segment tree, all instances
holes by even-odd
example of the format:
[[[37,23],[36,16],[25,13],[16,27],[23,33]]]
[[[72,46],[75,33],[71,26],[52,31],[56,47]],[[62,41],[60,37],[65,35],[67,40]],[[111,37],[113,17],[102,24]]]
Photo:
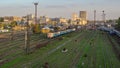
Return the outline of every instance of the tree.
[[[55,32],[60,31],[61,28],[59,27],[54,27]]]
[[[5,25],[6,24],[0,23],[0,28],[3,29],[4,29]]]
[[[11,27],[14,27],[18,24],[16,23],[18,22],[14,21],[12,22],[11,23]]]
[[[33,28],[33,33],[40,33],[40,24],[35,24]]]
[[[2,28],[2,23],[0,23],[0,28]]]
[[[117,21],[115,22],[117,22],[117,26],[120,27],[120,16]]]
[[[106,23],[109,23],[113,22],[111,19],[106,21],[108,22]]]
[[[4,18],[0,17],[0,22],[4,22]]]

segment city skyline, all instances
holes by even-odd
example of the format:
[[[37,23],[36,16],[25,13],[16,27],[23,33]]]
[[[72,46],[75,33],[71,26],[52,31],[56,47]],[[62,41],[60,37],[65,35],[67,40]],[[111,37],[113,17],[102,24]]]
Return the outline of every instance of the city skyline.
[[[1,0],[0,5],[0,9],[3,9],[0,12],[0,16],[24,16],[28,14],[34,14],[34,4],[32,3],[37,2],[39,2],[38,9],[38,16],[42,16],[45,15],[49,17],[60,17],[71,18],[72,14],[73,13],[77,13],[79,16],[79,11],[87,11],[88,18],[89,20],[93,20],[94,16],[93,18],[94,10],[98,11],[97,12],[97,20],[101,20],[102,18],[102,11],[104,10],[106,15],[106,19],[115,19],[119,17],[120,11],[118,8],[120,6],[119,4],[120,0],[102,0],[98,1],[94,0],[88,1],[90,0],[85,1],[79,0],[52,0],[26,0],[28,1],[22,0]]]

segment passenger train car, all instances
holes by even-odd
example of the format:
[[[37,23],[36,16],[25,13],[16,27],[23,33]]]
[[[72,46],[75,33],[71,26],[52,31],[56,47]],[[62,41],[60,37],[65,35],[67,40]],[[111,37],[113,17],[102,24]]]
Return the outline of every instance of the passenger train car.
[[[47,38],[54,38],[68,33],[72,32],[76,30],[74,27],[73,29],[69,29],[62,31],[57,32],[53,32],[47,33]]]
[[[99,27],[98,29],[109,33],[111,35],[118,35],[116,36],[120,37],[120,32],[115,29],[111,28],[103,27]]]

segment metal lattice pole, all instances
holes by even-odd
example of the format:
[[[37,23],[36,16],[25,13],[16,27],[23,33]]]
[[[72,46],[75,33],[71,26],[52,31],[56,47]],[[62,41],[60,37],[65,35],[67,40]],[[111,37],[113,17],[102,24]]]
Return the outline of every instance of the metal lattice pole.
[[[103,12],[102,16],[104,25],[105,25],[105,15],[106,15],[104,10],[101,12]]]
[[[94,10],[94,27],[95,29],[96,17],[96,10]]]
[[[10,40],[13,40],[13,26],[11,29]]]
[[[30,50],[30,45],[29,32],[29,27],[28,22],[29,24],[29,19],[27,15],[26,29],[25,34],[25,53],[28,54],[29,54]]]

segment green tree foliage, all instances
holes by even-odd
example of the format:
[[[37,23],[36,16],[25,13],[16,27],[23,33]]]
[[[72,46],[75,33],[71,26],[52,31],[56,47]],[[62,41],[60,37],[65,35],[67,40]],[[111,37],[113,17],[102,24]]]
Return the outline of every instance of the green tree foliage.
[[[54,31],[56,32],[61,30],[61,28],[59,27],[54,27]]]
[[[30,25],[30,28],[33,28],[34,26],[34,24],[32,22]]]
[[[4,18],[1,17],[0,20],[0,22],[4,22]]]
[[[2,27],[2,23],[0,23],[0,29]]]
[[[5,25],[6,24],[0,23],[0,28],[3,29],[4,29]]]
[[[69,19],[68,22],[70,25],[72,21]]]
[[[106,23],[110,23],[114,21],[111,20],[107,20]]]
[[[33,33],[40,33],[40,24],[35,24],[33,28]]]
[[[14,27],[18,24],[16,23],[18,22],[14,21],[12,22],[11,23],[11,27]]]
[[[117,26],[120,27],[120,16],[117,21]]]

